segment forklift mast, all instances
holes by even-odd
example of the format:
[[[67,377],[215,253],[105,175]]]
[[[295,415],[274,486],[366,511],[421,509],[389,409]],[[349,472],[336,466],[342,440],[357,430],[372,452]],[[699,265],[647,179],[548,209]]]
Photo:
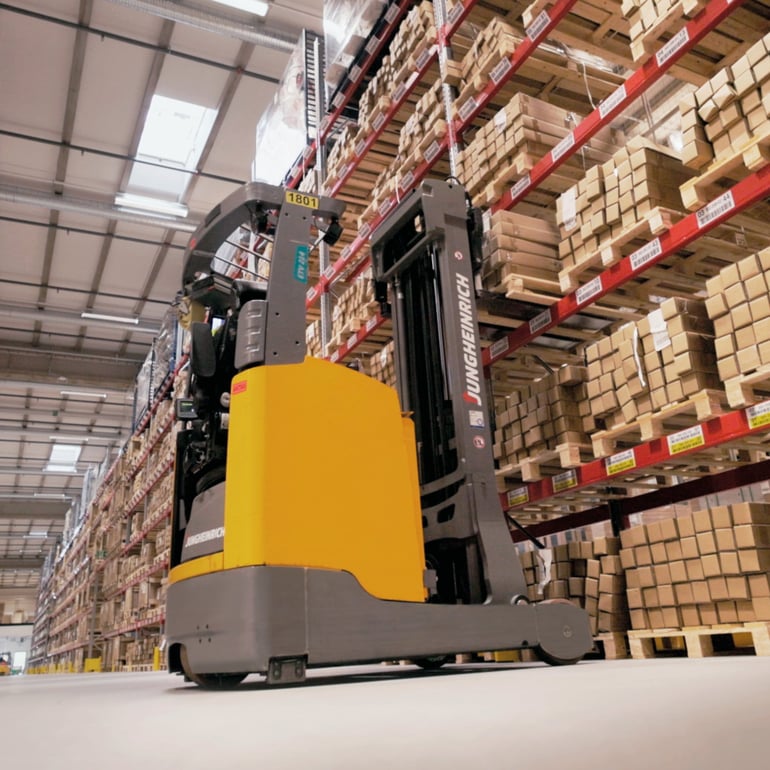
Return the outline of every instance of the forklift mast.
[[[487,387],[482,369],[474,286],[474,243],[481,230],[460,184],[429,180],[403,200],[384,225],[376,231],[371,244],[375,291],[384,313],[392,315],[395,350],[397,387],[403,410],[412,414],[415,426],[425,547],[428,566],[437,572],[437,592],[433,600],[442,603],[509,603],[527,595],[523,574],[496,491]]]

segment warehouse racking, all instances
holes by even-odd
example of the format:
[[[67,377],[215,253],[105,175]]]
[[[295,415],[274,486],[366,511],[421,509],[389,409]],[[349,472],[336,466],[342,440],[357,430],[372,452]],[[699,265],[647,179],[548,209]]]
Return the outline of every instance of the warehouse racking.
[[[455,173],[462,141],[492,120],[526,66],[547,66],[542,58],[546,40],[561,40],[609,59],[618,68],[590,80],[603,100],[522,174],[506,182],[496,198],[486,201],[490,216],[516,208],[529,216],[552,209],[556,192],[551,182],[572,159],[582,159],[592,140],[668,74],[699,85],[740,56],[767,31],[766,4],[736,0],[679,3],[632,39],[619,33],[621,4],[600,6],[578,0],[525,5],[467,0],[447,6],[436,0],[433,32],[414,41],[388,99],[364,119],[368,130],[356,136],[351,156],[332,172],[326,193],[346,199],[364,218],[350,226],[333,260],[306,294],[309,314],[322,296],[355,285],[368,266],[367,244],[372,233],[405,194],[430,175]],[[162,391],[138,426],[126,452],[105,476],[93,500],[89,518],[64,551],[42,590],[32,661],[56,670],[80,670],[97,664],[113,670],[157,665],[163,626],[162,585],[167,567],[167,528],[171,495],[167,483],[173,432],[166,391]],[[766,449],[767,404],[752,404],[743,409],[708,416],[605,457],[554,470],[548,475],[506,485],[500,500],[516,519],[534,523],[531,532],[544,535],[611,519],[617,529],[633,513],[698,497],[711,489],[723,489],[770,478],[769,462],[756,462]],[[580,271],[561,273],[561,298],[528,293],[526,304],[498,299],[488,317],[483,363],[490,377],[522,355],[543,357],[554,363],[580,363],[579,347],[607,330],[610,323],[640,317],[624,293],[703,236],[755,207],[770,194],[770,171],[764,139],[750,158],[729,159],[733,166],[745,161],[744,177],[711,199],[695,196],[690,215],[655,226],[648,243],[604,254]],[[377,171],[393,160],[400,127],[434,83],[461,85],[460,62],[454,59],[453,46],[470,49],[468,23],[480,28],[495,17],[515,21],[520,16],[514,50],[501,45],[481,69],[483,75],[442,103],[444,119],[422,137],[408,164],[396,170],[394,188],[366,213],[364,206]],[[391,2],[334,97],[317,135],[287,175],[287,185],[304,190],[312,182],[310,171],[321,147],[336,137],[383,54],[397,34],[413,2]],[[333,346],[324,338],[318,351],[334,363],[365,355],[383,356],[389,322],[372,306],[354,325],[346,325]],[[711,34],[730,24],[743,6],[740,31],[755,28],[740,46],[719,42],[709,60],[698,46]],[[659,478],[687,477],[693,471],[708,478],[656,489]],[[554,355],[550,345],[535,345],[544,338],[567,340],[568,354]],[[716,457],[703,453],[718,446],[744,453]],[[704,175],[709,184],[725,177],[723,166]],[[623,11],[643,15],[637,4],[623,2]],[[589,84],[585,61],[575,79]],[[628,77],[618,72],[644,60]],[[705,280],[692,278],[690,285],[705,286]]]

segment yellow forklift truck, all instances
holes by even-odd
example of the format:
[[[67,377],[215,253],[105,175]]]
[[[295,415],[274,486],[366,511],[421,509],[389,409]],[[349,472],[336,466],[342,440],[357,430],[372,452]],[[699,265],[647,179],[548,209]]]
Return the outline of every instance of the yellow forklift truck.
[[[408,658],[427,668],[438,667],[456,653],[529,648],[550,664],[575,663],[593,647],[587,615],[572,603],[528,602],[525,580],[496,491],[488,400],[482,372],[475,303],[472,247],[478,233],[461,186],[431,180],[405,198],[371,240],[375,286],[383,311],[392,315],[397,367],[397,391],[345,366],[305,356],[305,304],[309,255],[314,243],[338,239],[343,203],[258,183],[246,184],[215,208],[192,237],[185,255],[182,301],[192,320],[189,397],[176,402],[177,418],[184,422],[177,437],[171,562],[166,623],[170,669],[205,687],[233,687],[250,673],[264,674],[269,683],[302,682],[307,668]],[[228,279],[221,247],[240,229],[272,246],[269,279]]]

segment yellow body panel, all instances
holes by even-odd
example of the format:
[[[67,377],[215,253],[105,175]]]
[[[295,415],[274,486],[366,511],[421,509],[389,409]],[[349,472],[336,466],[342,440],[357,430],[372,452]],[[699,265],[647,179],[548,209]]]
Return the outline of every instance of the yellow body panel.
[[[342,570],[352,573],[369,593],[381,599],[424,601],[423,573],[424,557],[413,423],[402,416],[395,391],[366,376],[335,364],[308,358],[301,364],[254,367],[234,377],[232,386],[225,503],[224,569],[253,565],[296,566]],[[173,579],[181,578],[178,566]]]
[[[171,569],[169,573],[169,584],[182,580],[217,571],[223,570],[223,555],[222,552],[196,558],[181,564]]]

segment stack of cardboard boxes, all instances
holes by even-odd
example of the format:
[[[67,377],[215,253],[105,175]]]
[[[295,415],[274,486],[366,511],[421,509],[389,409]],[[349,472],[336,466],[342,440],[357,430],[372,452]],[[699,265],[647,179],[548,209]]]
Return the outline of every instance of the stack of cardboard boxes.
[[[394,344],[392,341],[385,344],[381,350],[370,357],[368,365],[370,376],[391,387],[395,387],[396,383],[396,378],[394,354]]]

